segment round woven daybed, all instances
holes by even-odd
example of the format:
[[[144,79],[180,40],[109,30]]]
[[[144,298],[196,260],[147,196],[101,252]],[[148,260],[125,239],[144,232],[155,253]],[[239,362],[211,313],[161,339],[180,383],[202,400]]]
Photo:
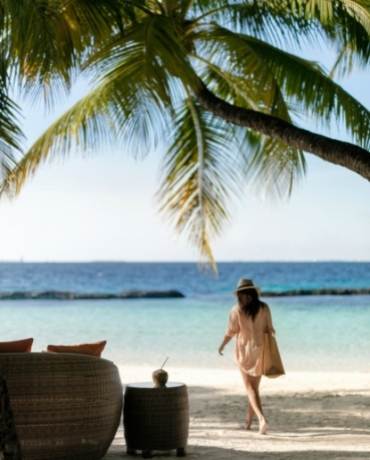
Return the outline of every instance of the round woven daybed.
[[[114,437],[119,424],[122,406],[122,388],[117,367],[111,361],[86,355],[59,353],[0,353],[0,372],[6,379],[12,412],[23,460],[98,460],[104,456]]]

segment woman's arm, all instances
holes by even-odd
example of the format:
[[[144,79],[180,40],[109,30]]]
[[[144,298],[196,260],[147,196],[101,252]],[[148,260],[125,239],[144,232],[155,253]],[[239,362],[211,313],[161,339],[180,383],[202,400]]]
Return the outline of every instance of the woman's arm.
[[[234,309],[232,309],[229,315],[228,323],[226,332],[223,341],[218,350],[219,354],[222,355],[224,347],[228,344],[234,335],[238,334],[239,330],[239,324],[237,315]]]
[[[223,351],[226,345],[231,341],[232,337],[225,335],[223,341],[218,350],[218,353],[221,355],[223,355]]]

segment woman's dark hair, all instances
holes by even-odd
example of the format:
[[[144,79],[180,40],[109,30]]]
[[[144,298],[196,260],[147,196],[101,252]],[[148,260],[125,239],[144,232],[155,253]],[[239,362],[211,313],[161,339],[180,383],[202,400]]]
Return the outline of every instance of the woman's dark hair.
[[[258,293],[255,289],[251,289],[247,291],[248,292],[244,291],[238,292],[237,294],[239,305],[241,309],[246,315],[251,317],[254,322],[255,317],[259,311],[263,304],[259,299]],[[241,299],[241,295],[243,292],[249,294],[247,295],[251,297],[251,300],[246,304],[243,303]]]

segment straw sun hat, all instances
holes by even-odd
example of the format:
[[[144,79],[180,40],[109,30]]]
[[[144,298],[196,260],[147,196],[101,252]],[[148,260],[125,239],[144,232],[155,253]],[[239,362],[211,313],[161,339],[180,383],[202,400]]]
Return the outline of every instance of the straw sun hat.
[[[259,288],[256,286],[254,284],[252,280],[244,278],[241,278],[238,283],[236,288],[235,293],[250,290],[255,290],[258,294],[259,292]]]

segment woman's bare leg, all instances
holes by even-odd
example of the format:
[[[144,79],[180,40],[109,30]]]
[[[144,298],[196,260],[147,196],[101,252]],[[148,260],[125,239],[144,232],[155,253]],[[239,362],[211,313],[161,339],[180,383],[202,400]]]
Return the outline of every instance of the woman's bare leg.
[[[251,405],[248,400],[247,414],[246,417],[246,429],[249,430],[251,429],[252,422],[255,415],[254,411]]]
[[[246,429],[250,431],[253,419],[253,417],[256,416],[256,415],[250,402],[248,400],[248,405],[246,421]],[[259,393],[259,387],[261,379],[262,378],[256,378],[251,380],[251,384],[252,384],[255,390],[257,399],[258,400],[258,404],[261,409],[261,413],[262,411],[262,406]]]
[[[267,429],[268,427],[266,419],[263,413],[261,400],[259,390],[260,383],[261,381],[261,377],[257,377],[259,378],[252,378],[252,384],[254,387],[259,406],[263,415],[263,420],[259,419],[260,423],[260,427],[259,430],[260,434],[265,434],[267,433]]]
[[[263,413],[262,406],[259,393],[259,386],[261,377],[255,377],[251,376],[246,373],[242,372],[242,375],[246,389],[250,406],[256,416],[258,417],[260,428],[259,430],[260,434],[266,434],[267,430],[267,423]],[[251,413],[249,408],[248,410],[248,414]]]

